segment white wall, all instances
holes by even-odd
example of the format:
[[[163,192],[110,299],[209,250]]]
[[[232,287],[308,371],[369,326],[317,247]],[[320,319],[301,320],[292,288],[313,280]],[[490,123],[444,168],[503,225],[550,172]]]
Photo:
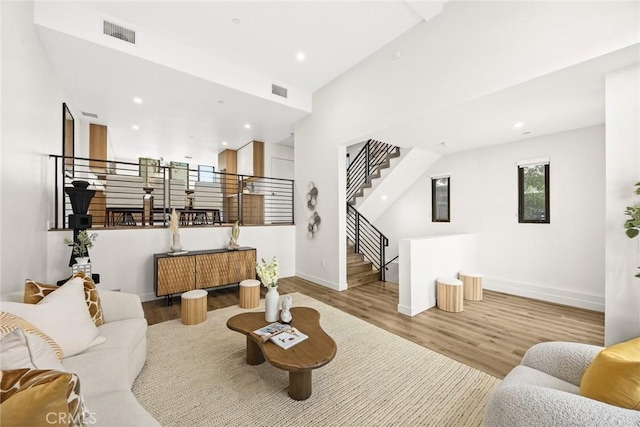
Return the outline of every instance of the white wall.
[[[264,146],[264,173],[266,177],[273,177],[272,167],[273,163],[273,159],[280,159],[286,161],[294,161],[295,155],[295,151],[293,147],[286,146],[277,144],[265,143]]]
[[[143,300],[155,299],[153,280],[153,254],[170,251],[171,234],[168,229],[148,228],[134,228],[136,229],[89,230],[98,234],[94,248],[90,249],[92,272],[101,274],[98,289],[115,289],[140,295]],[[257,251],[257,259],[271,259],[274,255],[278,258],[280,265],[280,277],[294,276],[295,258],[294,240],[295,230],[293,226],[264,227],[245,226],[240,228],[239,242],[241,246],[255,247]],[[45,273],[30,271],[18,281],[7,287],[3,292],[23,289],[24,279],[28,277],[42,282],[53,283],[70,276],[69,260],[70,250],[63,242],[64,237],[72,237],[72,231],[52,231],[47,234],[46,248],[50,254]],[[180,233],[182,246],[186,250],[218,249],[226,247],[231,234],[231,227],[181,228]]]
[[[445,156],[435,163],[375,224],[390,239],[389,260],[398,253],[398,239],[435,234],[473,232],[478,236],[479,268],[483,275],[485,288],[581,307],[604,311],[604,125],[567,132]],[[550,224],[519,224],[517,216],[517,161],[542,157],[550,158]],[[431,175],[441,172],[450,172],[451,204],[451,223],[431,223]]]
[[[320,191],[318,212],[323,218],[322,228],[313,240],[307,240],[303,216],[297,219],[296,247],[299,254],[296,269],[298,274],[313,277],[319,282],[335,288],[343,288],[346,282],[344,174],[345,146],[374,137],[380,131],[422,112],[438,111],[630,45],[637,42],[637,2],[449,2],[442,13],[430,21],[421,23],[315,93],[313,97],[313,113],[295,126],[296,150],[297,214],[305,215],[304,184],[313,179]],[[392,60],[393,52],[399,49],[405,52],[400,61]],[[384,142],[406,146],[395,141],[389,134]],[[326,267],[320,267],[320,259],[326,259]]]
[[[27,276],[45,276],[47,259],[47,222],[53,209],[52,161],[47,156],[51,153],[62,154],[62,103],[67,99],[47,55],[41,45],[33,26],[33,2],[6,2],[1,3],[2,81],[2,129],[0,181],[2,200],[0,225],[1,235],[0,288],[11,290],[22,285]],[[78,112],[70,105],[73,116],[78,118]]]
[[[640,180],[640,133],[638,121],[640,114],[640,68],[635,66],[609,74],[606,79],[606,283],[605,344],[609,345],[640,335],[640,279],[634,277],[640,265],[640,238],[630,239],[624,234],[623,225],[628,216],[622,215],[626,207],[639,202],[639,198],[633,194],[634,184]]]

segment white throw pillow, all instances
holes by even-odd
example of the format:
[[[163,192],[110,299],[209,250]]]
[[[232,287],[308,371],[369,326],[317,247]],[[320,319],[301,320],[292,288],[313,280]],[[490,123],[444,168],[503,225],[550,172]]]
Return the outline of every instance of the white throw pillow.
[[[49,370],[66,371],[64,367],[57,358],[51,346],[39,336],[25,333],[22,328],[16,328],[7,335],[0,339],[0,366],[2,370],[7,370],[27,368],[32,369]]]
[[[83,352],[93,341],[98,335],[98,330],[90,316],[86,305],[82,278],[74,278],[66,283],[57,290],[49,294],[37,304],[28,304],[8,302],[0,302],[1,310],[21,317],[29,322],[53,339],[62,349],[64,358]]]

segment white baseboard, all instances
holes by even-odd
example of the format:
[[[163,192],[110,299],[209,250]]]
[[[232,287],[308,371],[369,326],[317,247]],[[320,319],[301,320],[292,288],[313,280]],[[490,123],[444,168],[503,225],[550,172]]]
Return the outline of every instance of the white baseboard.
[[[298,272],[296,275],[297,276],[304,279],[337,291],[341,291],[346,289],[340,289],[340,286],[338,284],[331,282],[325,280],[305,273]]]
[[[483,288],[489,290],[525,297],[581,308],[602,312],[606,311],[604,297],[595,295],[546,287],[538,285],[526,283],[509,281],[503,279],[485,276],[483,279]]]

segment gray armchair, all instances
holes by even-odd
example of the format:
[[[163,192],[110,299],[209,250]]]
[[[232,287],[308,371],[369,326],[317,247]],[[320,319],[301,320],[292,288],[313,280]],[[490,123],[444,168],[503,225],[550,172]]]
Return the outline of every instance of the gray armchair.
[[[513,369],[491,395],[486,408],[483,422],[485,426],[503,426],[507,427],[530,426],[581,426],[640,426],[640,411],[622,408],[584,397],[579,394],[580,381],[585,370],[602,347],[583,344],[563,342],[548,342],[535,345],[527,351],[520,365]]]

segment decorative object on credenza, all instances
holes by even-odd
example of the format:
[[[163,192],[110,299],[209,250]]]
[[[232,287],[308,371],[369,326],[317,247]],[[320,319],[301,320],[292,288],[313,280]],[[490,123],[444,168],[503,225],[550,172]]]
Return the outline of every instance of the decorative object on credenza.
[[[170,217],[169,228],[172,234],[172,239],[171,252],[168,252],[169,255],[174,255],[185,254],[189,251],[183,251],[180,241],[178,213],[173,208]]]
[[[283,298],[282,305],[282,309],[280,314],[280,318],[282,322],[286,324],[290,324],[292,320],[292,316],[290,310],[292,306],[292,295],[288,295]]]
[[[279,295],[277,289],[278,271],[279,273],[279,265],[276,257],[274,256],[271,262],[267,263],[263,258],[260,262],[256,262],[256,272],[262,283],[268,290],[265,299],[265,320],[268,322],[274,322],[278,320],[279,304]]]
[[[239,223],[239,221],[236,221],[233,226],[231,232],[231,238],[229,241],[227,248],[230,250],[237,250],[239,247],[238,240],[240,232]]]
[[[636,238],[640,233],[640,203],[638,203],[634,205],[626,207],[625,215],[631,216],[629,217],[631,218],[626,220],[624,226],[626,235],[630,238]],[[636,186],[635,193],[636,195],[640,195],[640,182],[638,182],[634,185]],[[640,272],[634,276],[640,278]]]

